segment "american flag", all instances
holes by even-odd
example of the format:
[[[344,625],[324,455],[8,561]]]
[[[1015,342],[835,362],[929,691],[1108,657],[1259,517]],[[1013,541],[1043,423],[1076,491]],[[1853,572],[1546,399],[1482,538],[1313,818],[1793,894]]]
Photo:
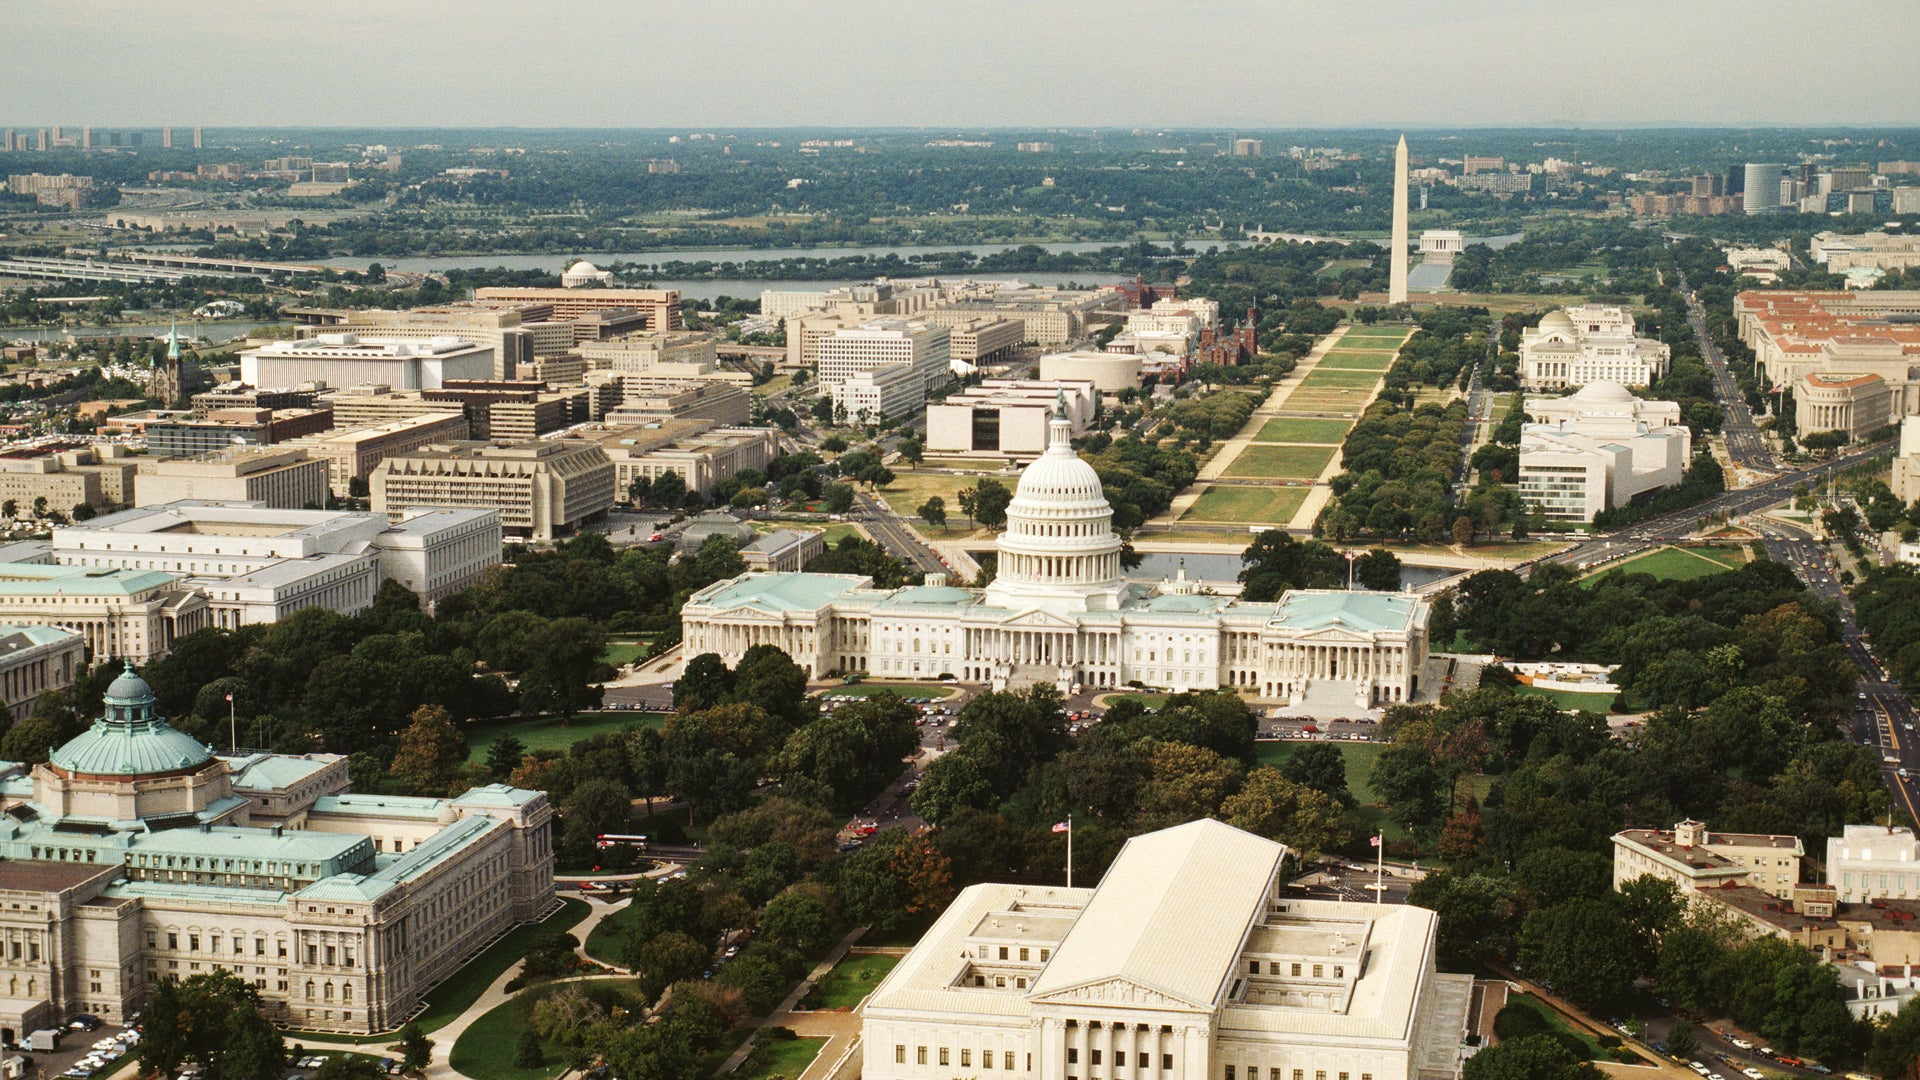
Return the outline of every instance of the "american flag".
[[[1071,822],[1062,821],[1054,824],[1051,828],[1051,832],[1056,833],[1071,832]]]
[[[1381,846],[1381,836],[1377,834],[1370,838],[1370,846],[1377,848]]]

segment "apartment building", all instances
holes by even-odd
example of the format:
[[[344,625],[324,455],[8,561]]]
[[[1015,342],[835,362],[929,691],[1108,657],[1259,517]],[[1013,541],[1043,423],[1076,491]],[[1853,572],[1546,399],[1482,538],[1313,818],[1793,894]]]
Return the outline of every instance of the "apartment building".
[[[1617,889],[1626,882],[1645,875],[1674,883],[1684,898],[1698,890],[1730,885],[1749,885],[1782,900],[1790,897],[1800,878],[1804,846],[1798,836],[1710,832],[1704,823],[1690,820],[1677,824],[1672,830],[1628,829],[1614,835],[1613,885]]]

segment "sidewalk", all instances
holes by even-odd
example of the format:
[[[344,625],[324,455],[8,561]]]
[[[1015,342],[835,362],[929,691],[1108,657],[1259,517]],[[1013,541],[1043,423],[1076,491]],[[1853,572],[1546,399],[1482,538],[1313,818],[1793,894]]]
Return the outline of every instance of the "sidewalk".
[[[715,1076],[731,1074],[744,1062],[751,1052],[760,1027],[793,1026],[791,1013],[822,978],[836,966],[868,928],[860,925],[851,931],[808,974],[781,1003],[766,1016],[751,1023],[752,1032],[732,1054],[728,1056],[716,1071]],[[831,1037],[813,1064],[817,1067],[835,1046]],[[858,1036],[858,1023],[856,1018],[851,1035]],[[826,1014],[803,1013],[803,1019]],[[835,1013],[839,1016],[857,1017],[856,1013]],[[815,1070],[811,1065],[808,1074]]]

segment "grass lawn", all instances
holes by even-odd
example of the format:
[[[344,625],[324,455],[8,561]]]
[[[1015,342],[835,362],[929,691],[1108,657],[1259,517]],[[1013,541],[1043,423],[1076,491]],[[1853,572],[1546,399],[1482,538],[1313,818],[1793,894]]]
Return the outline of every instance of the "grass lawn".
[[[471,752],[470,760],[484,761],[491,744],[503,735],[511,733],[519,739],[527,750],[565,750],[583,738],[642,726],[659,728],[664,722],[664,715],[634,712],[583,713],[570,724],[562,724],[558,718],[548,717],[475,726],[467,731]]]
[[[1284,402],[1284,413],[1333,414],[1344,416],[1357,416],[1371,396],[1370,389],[1303,388],[1295,390]]]
[[[1691,553],[1720,562],[1724,565],[1736,569],[1747,564],[1749,557],[1748,551],[1744,546],[1736,547],[1691,547],[1684,549]]]
[[[823,697],[868,697],[883,692],[892,692],[902,697],[926,697],[940,699],[952,696],[955,691],[952,687],[937,684],[915,683],[893,683],[867,681],[858,684],[837,686],[817,692]]]
[[[913,517],[930,496],[937,495],[942,498],[951,522],[959,528],[969,524],[962,514],[957,497],[960,490],[974,486],[980,478],[946,473],[896,470],[896,481],[878,492],[896,513],[904,517]],[[1002,477],[997,479],[1011,491],[1018,477]]]
[[[792,385],[793,374],[789,373],[776,376],[765,383],[753,388],[753,393],[763,396],[771,396],[787,389]]]
[[[536,991],[526,991],[490,1010],[474,1021],[455,1042],[449,1054],[449,1062],[455,1071],[475,1080],[552,1080],[568,1067],[567,1058],[553,1047],[543,1044],[543,1065],[538,1068],[523,1068],[514,1064],[521,1030],[526,1027]]]
[[[1258,442],[1271,442],[1339,445],[1353,425],[1344,421],[1337,420],[1282,418],[1269,420],[1253,438]]]
[[[823,531],[823,540],[830,547],[835,545],[842,539],[848,536],[865,535],[858,526],[847,523],[834,523],[828,525]]]
[[[1270,479],[1313,479],[1322,473],[1337,451],[1335,447],[1293,446],[1254,443],[1247,446],[1226,469],[1224,476],[1231,478]]]
[[[1283,487],[1214,485],[1205,490],[1197,501],[1182,516],[1181,520],[1282,524],[1289,522],[1306,500],[1308,489]],[[1217,542],[1245,544],[1246,536],[1221,534]]]
[[[801,1007],[807,1009],[836,1009],[851,1010],[860,1003],[899,962],[900,957],[887,955],[849,955],[830,971],[803,1000]]]
[[[1368,780],[1374,761],[1385,747],[1384,743],[1340,741],[1333,744],[1341,751],[1345,765],[1347,784],[1357,803],[1363,806],[1372,804],[1377,800]],[[1310,744],[1305,740],[1258,741],[1255,752],[1258,764],[1279,766],[1300,747]]]
[[[1607,693],[1587,693],[1534,687],[1523,684],[1514,688],[1516,692],[1523,695],[1545,697],[1551,699],[1564,710],[1593,712],[1605,715],[1610,713],[1614,695]]]
[[[1310,389],[1332,387],[1348,388],[1359,387],[1371,387],[1382,380],[1382,376],[1378,371],[1358,370],[1344,370],[1336,368],[1321,367],[1308,374],[1301,383],[1301,388]]]
[[[606,663],[616,668],[635,661],[645,655],[648,646],[645,642],[633,641],[611,641],[603,652],[601,658]]]
[[[1661,580],[1690,580],[1730,571],[1732,567],[1722,559],[1689,549],[1674,547],[1665,547],[1606,567],[1589,577],[1590,581],[1615,572],[1650,574]]]
[[[1358,369],[1383,371],[1392,366],[1394,353],[1381,351],[1358,351],[1336,350],[1325,355],[1316,366],[1316,370],[1335,369]]]
[[[1340,340],[1343,344],[1356,342],[1364,340],[1381,339],[1397,342],[1409,336],[1405,327],[1370,327],[1362,325],[1350,327]]]
[[[1590,1057],[1597,1060],[1607,1060],[1607,1056],[1590,1035],[1569,1025],[1558,1013],[1538,1000],[1524,993],[1513,993],[1507,997],[1507,1008],[1522,1007],[1538,1013],[1549,1027],[1571,1035],[1587,1046]]]
[[[771,1039],[762,1034],[751,1054],[732,1075],[740,1080],[794,1080],[804,1073],[821,1051],[827,1040],[814,1037],[786,1039]]]
[[[542,922],[522,925],[512,930],[426,995],[425,1008],[416,1021],[423,1030],[430,1033],[457,1017],[476,1001],[489,985],[515,963],[525,957],[534,938],[540,935],[567,931],[584,919],[588,913],[587,902],[573,898],[562,898],[560,910]],[[506,1051],[512,1051],[510,1040]]]

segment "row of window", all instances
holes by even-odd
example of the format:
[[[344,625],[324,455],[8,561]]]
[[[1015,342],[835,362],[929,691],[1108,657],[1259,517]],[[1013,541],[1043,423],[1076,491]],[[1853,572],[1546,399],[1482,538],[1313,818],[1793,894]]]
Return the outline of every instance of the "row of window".
[[[1136,1067],[1141,1070],[1150,1069],[1152,1055],[1147,1052],[1136,1052]],[[1113,1056],[1113,1066],[1117,1069],[1127,1068],[1127,1051],[1114,1051]],[[1088,1064],[1098,1066],[1103,1064],[1103,1050],[1090,1048]],[[1066,1050],[1066,1062],[1071,1065],[1079,1063],[1079,1049],[1069,1046]],[[1173,1069],[1173,1053],[1161,1053],[1161,1070],[1168,1071]]]
[[[992,1071],[995,1067],[995,1053],[991,1050],[982,1050],[979,1055],[982,1069]],[[1006,1071],[1015,1070],[1015,1051],[1008,1050],[1001,1053],[1001,1068]],[[974,1050],[962,1047],[959,1051],[959,1067],[972,1068]],[[950,1048],[940,1047],[937,1052],[937,1065],[947,1068],[951,1065]],[[917,1046],[915,1063],[923,1066],[929,1064],[929,1047]],[[907,1064],[907,1048],[905,1044],[895,1044],[895,1064]],[[1026,1070],[1032,1071],[1031,1053],[1026,1056]]]
[[[1278,1067],[1272,1067],[1267,1070],[1269,1080],[1286,1080],[1286,1071]],[[1258,1066],[1248,1066],[1245,1070],[1245,1080],[1260,1080]],[[1235,1066],[1230,1064],[1224,1066],[1223,1080],[1235,1080],[1236,1074]],[[1291,1080],[1306,1080],[1306,1069],[1294,1068],[1291,1072]],[[1329,1070],[1317,1069],[1313,1071],[1313,1080],[1329,1080]],[[1338,1080],[1352,1080],[1352,1074],[1345,1070],[1339,1070],[1334,1074]],[[1359,1080],[1373,1080],[1373,1074],[1369,1072],[1359,1072]]]
[[[1283,966],[1289,966],[1291,977],[1303,977],[1303,962],[1293,962],[1288,964],[1278,961],[1267,961],[1266,966],[1266,974],[1276,976],[1281,975]],[[1315,963],[1311,965],[1311,977],[1317,979],[1326,977],[1325,970],[1328,965]],[[1258,960],[1249,960],[1249,973],[1257,975],[1262,973],[1262,962]],[[1331,965],[1332,978],[1339,979],[1344,978],[1344,965]]]

